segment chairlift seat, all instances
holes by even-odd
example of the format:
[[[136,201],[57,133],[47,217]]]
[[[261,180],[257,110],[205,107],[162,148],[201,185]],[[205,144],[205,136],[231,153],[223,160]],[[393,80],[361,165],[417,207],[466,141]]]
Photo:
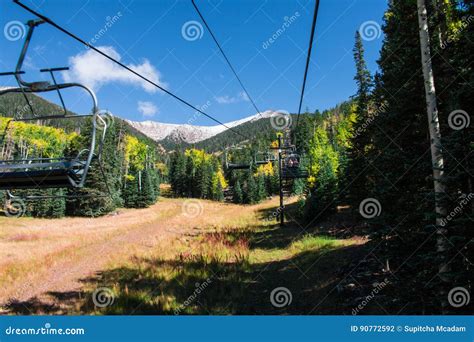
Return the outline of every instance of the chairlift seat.
[[[288,179],[306,178],[309,176],[309,172],[307,170],[299,168],[283,168],[282,173],[282,177]]]
[[[46,89],[51,85],[50,82],[45,81],[41,81],[39,82],[34,82],[30,83],[30,88],[31,86],[32,91],[40,91]]]
[[[240,170],[249,169],[250,167],[250,165],[248,164],[228,164],[228,169],[233,170]]]
[[[0,165],[0,190],[19,189],[44,188],[54,188],[63,187],[67,188],[74,187],[80,180],[83,170],[83,164],[75,160],[64,160],[59,162],[20,164],[14,164],[10,165],[4,164]],[[3,169],[9,170],[2,173]]]

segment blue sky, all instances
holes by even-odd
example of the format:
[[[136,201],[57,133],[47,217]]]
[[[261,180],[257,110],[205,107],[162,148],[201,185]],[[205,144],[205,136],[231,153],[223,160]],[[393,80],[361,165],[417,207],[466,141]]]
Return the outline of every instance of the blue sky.
[[[199,28],[200,21],[189,0],[138,0],[98,1],[22,0],[27,4],[88,41],[121,59],[124,63],[145,73],[170,90],[224,122],[239,119],[256,113],[218,51],[208,32]],[[201,10],[260,110],[276,110],[297,111],[314,4],[314,0],[196,0]],[[45,67],[71,66],[70,73],[58,76],[60,80],[85,82],[92,86],[98,95],[100,107],[126,119],[210,125],[214,123],[163,93],[143,84],[137,78],[122,71],[49,25],[41,25],[35,32],[25,68],[27,80],[46,78],[37,71]],[[355,93],[354,66],[352,52],[355,31],[365,24],[369,26],[365,43],[366,57],[370,70],[374,72],[383,37],[377,31],[387,6],[385,0],[322,0],[319,14],[314,47],[303,108],[325,109],[347,99]],[[0,37],[0,70],[9,71],[14,69],[22,41],[15,30],[16,21],[25,22],[33,17],[12,2],[3,0],[0,3],[0,27],[3,33]],[[65,96],[66,102],[73,111],[84,113],[90,109],[88,98],[79,91],[69,91]],[[1,77],[0,86],[14,85],[13,78]],[[47,97],[57,102],[53,95]]]

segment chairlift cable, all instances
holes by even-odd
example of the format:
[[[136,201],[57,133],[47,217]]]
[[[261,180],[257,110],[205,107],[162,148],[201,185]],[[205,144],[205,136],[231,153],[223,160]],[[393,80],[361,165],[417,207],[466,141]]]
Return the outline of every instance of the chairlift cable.
[[[189,107],[219,124],[231,131],[247,139],[249,139],[241,133],[201,110],[182,98],[167,90],[155,82],[137,72],[123,63],[105,53],[68,30],[62,27],[49,18],[38,12],[17,0],[12,1],[17,4],[29,12],[35,15],[60,31],[91,49],[125,69],[135,75],[169,95]]]
[[[295,127],[295,131],[298,126],[299,122],[304,95],[305,90],[308,71],[311,58],[312,47],[317,19],[318,14],[319,10],[320,0],[316,0],[315,3],[314,14],[312,24],[310,37],[308,50],[303,81],[300,98],[297,117],[297,122]]]
[[[253,99],[250,95],[236,71],[217,39],[214,34],[198,7],[194,0],[192,0],[192,3],[196,11],[206,27],[221,53],[224,58],[244,91],[247,96],[255,109],[260,116],[261,112],[256,105],[255,101]]]

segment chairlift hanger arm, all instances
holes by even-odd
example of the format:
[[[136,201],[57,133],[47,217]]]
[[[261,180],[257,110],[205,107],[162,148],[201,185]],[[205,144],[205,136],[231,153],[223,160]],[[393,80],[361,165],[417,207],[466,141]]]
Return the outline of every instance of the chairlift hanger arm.
[[[42,20],[31,20],[27,22],[28,28],[27,34],[16,66],[16,72],[18,72],[22,70],[23,63],[26,56],[33,33],[35,27],[44,23],[46,21]],[[19,75],[21,74],[17,74],[16,77],[19,84],[23,86],[31,86],[31,83],[24,81]]]

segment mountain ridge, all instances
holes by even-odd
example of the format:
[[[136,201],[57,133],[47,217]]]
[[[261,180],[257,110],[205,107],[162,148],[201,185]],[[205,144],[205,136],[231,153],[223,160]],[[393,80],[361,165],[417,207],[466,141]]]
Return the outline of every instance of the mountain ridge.
[[[204,126],[185,124],[177,124],[165,123],[149,120],[138,122],[140,121],[125,120],[128,124],[141,132],[145,135],[157,142],[165,140],[170,140],[176,142],[182,142],[190,144],[198,143],[213,137],[228,130],[229,128],[233,128],[249,122],[253,122],[271,117],[277,112],[268,110],[261,113],[256,114],[237,120],[225,123],[225,125]]]

